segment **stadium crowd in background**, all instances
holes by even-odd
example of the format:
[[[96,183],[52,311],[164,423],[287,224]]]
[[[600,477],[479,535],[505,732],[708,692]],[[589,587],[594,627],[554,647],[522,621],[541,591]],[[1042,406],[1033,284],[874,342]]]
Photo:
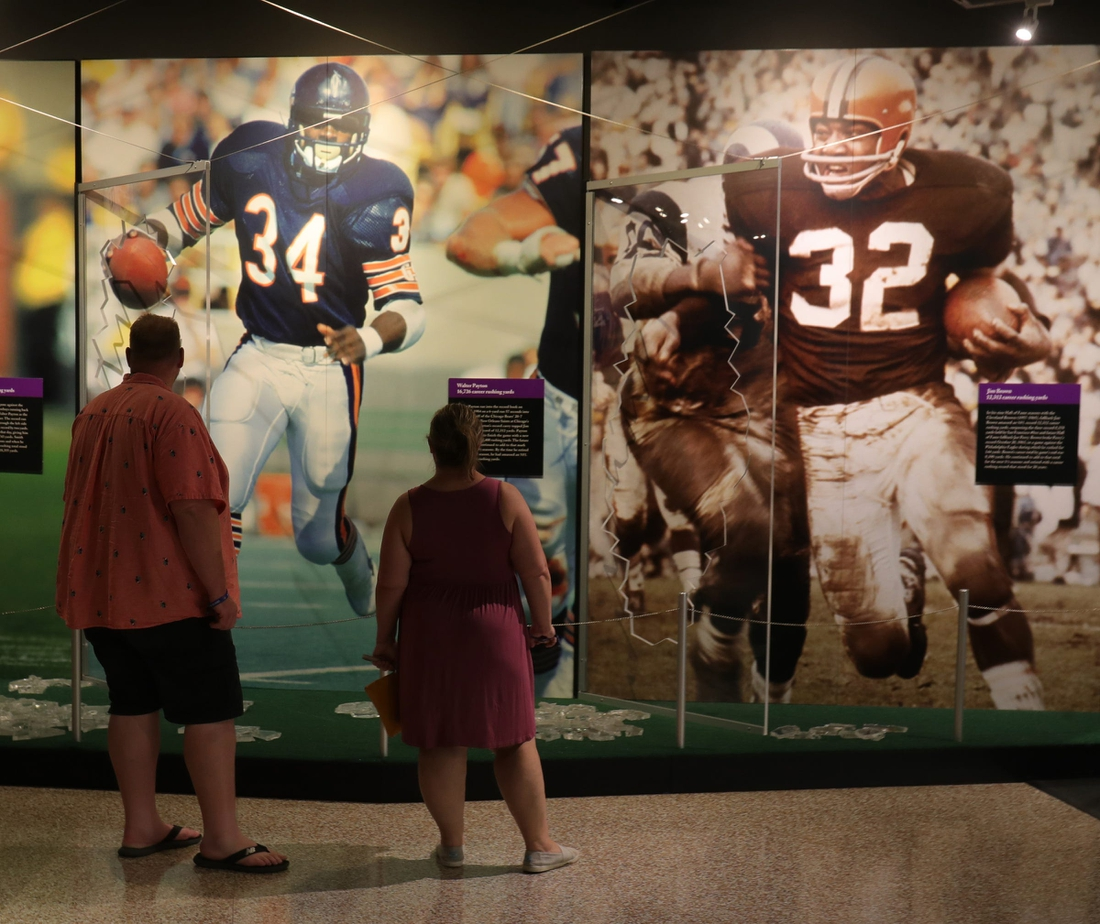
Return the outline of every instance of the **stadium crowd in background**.
[[[549,87],[548,100],[574,108],[581,107],[579,73],[569,58],[544,57],[538,66],[517,72],[513,61],[487,62],[477,55],[416,58],[395,56],[332,59],[349,64],[365,78],[371,99],[368,153],[397,163],[407,173],[416,191],[415,234],[421,240],[443,241],[466,217],[497,194],[518,187],[535,154],[558,129],[562,113],[575,121],[575,115],[489,85],[494,83],[539,97],[541,87]],[[302,60],[269,58],[168,61],[85,62],[82,71],[83,122],[104,134],[89,137],[84,143],[84,180],[125,175],[208,158],[217,142],[241,123],[258,119],[285,123],[292,84],[304,67]],[[167,196],[152,182],[135,191],[137,212]]]
[[[919,108],[910,147],[955,150],[990,160],[1009,172],[1014,184],[1015,247],[1007,267],[1027,284],[1039,310],[1050,322],[1054,348],[1048,359],[1015,372],[1012,381],[1081,383],[1082,393],[1079,451],[1085,472],[1100,468],[1100,226],[1100,142],[1094,129],[1100,106],[1100,65],[1095,65],[1095,48],[1080,46],[1036,50],[1017,47],[887,52],[915,76]],[[725,140],[738,125],[758,118],[784,118],[808,136],[810,83],[822,67],[843,52],[831,51],[704,52],[671,58],[662,54],[594,55],[592,71],[592,111],[632,129],[594,121],[592,161],[605,164],[609,176],[697,167],[721,161]],[[1067,489],[1021,489],[1049,510],[1040,533],[1077,530],[1083,514]],[[947,376],[965,407],[976,409],[978,376],[972,363],[965,361],[950,365]],[[1052,559],[1068,556],[1035,543],[1034,553]],[[1040,571],[1046,579],[1067,577],[1056,563]],[[1100,487],[1083,495],[1100,503]],[[1097,533],[1094,518],[1088,532]]]

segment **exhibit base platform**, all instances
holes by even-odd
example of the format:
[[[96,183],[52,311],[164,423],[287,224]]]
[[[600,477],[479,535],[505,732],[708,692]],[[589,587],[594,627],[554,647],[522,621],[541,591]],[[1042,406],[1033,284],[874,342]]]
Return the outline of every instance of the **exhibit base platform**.
[[[962,743],[954,741],[954,716],[950,710],[877,707],[788,705],[770,707],[771,728],[794,724],[804,729],[825,723],[876,724],[906,727],[878,741],[826,737],[815,740],[776,738],[693,722],[687,723],[685,748],[676,746],[676,720],[659,714],[634,722],[644,733],[608,741],[568,740],[539,741],[549,796],[564,797],[819,788],[1011,782],[1093,777],[1100,762],[1100,716],[1089,713],[967,711]],[[241,796],[363,802],[419,801],[414,749],[393,738],[382,756],[378,719],[355,719],[334,709],[350,699],[348,692],[257,689],[245,692],[254,703],[239,723],[281,732],[279,739],[238,744],[238,790]],[[0,736],[0,784],[113,790],[115,783],[106,750],[106,730],[87,731],[78,745],[70,735],[22,741]],[[164,792],[190,792],[177,727],[164,723],[158,787]],[[491,752],[471,750],[468,783],[469,799],[499,799],[492,773]],[[756,724],[763,714],[761,705],[692,703],[691,711]],[[35,699],[68,702],[68,689],[52,688]],[[85,703],[106,703],[104,689],[85,689]]]

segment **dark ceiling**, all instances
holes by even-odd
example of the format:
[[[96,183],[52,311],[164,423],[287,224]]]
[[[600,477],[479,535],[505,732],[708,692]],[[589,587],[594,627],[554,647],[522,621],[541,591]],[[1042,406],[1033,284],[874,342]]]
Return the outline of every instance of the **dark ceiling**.
[[[542,46],[546,50],[644,49],[691,50],[713,48],[933,46],[1011,44],[1014,24],[1023,14],[1023,3],[968,11],[951,0],[765,0],[753,4],[738,0],[654,0],[641,6],[610,0],[486,0],[405,0],[321,3],[316,0],[283,0],[285,6],[397,50],[413,53],[506,53],[536,44],[622,10],[618,16],[573,32]],[[4,57],[43,59],[242,56],[362,53],[373,46],[296,17],[259,0],[189,0],[181,5],[123,0],[105,11],[6,53]],[[108,6],[83,0],[50,0],[38,3],[8,0],[2,4],[4,26],[0,47],[11,45]],[[1049,44],[1100,44],[1100,0],[1056,0],[1053,7],[1041,9],[1038,41]]]

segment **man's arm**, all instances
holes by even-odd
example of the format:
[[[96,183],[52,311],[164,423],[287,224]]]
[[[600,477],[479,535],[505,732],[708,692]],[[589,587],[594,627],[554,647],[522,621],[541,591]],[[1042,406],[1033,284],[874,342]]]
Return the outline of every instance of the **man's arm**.
[[[351,326],[336,329],[324,324],[318,324],[317,329],[322,335],[331,355],[346,365],[364,361],[382,353],[402,351],[415,344],[421,337],[425,327],[426,315],[422,304],[408,299],[400,299],[388,303],[362,332]]]
[[[568,266],[580,259],[580,243],[578,238],[557,226],[553,213],[544,202],[525,188],[520,188],[495,200],[469,217],[447,241],[446,248],[448,259],[475,275],[491,276],[521,273],[531,275]]]
[[[191,246],[205,236],[208,218],[211,230],[225,224],[225,219],[218,216],[206,201],[207,195],[204,189],[205,181],[200,180],[176,199],[171,205],[149,214],[142,223],[146,231],[156,239],[159,245],[175,257],[184,249]]]
[[[724,297],[738,302],[767,285],[770,275],[762,258],[745,242],[739,239],[726,252],[717,257],[701,256],[684,261],[668,251],[664,254],[638,252],[637,256],[618,261],[612,272],[611,296],[613,307],[619,312],[628,311],[634,318],[651,318],[661,316],[689,296],[698,295]]]
[[[219,517],[216,501],[208,499],[174,500],[169,504],[183,548],[205,591],[210,602],[224,595],[228,587],[223,558]],[[211,627],[221,629],[232,629],[240,615],[236,602],[230,597],[210,611],[216,617]]]

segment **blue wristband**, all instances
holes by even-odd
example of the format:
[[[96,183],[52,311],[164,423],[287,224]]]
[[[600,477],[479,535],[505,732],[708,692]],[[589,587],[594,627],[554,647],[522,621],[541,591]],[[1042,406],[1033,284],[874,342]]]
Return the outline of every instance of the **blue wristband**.
[[[216,599],[207,604],[207,608],[213,610],[225,602],[230,598],[230,594],[227,589],[225,593]]]

